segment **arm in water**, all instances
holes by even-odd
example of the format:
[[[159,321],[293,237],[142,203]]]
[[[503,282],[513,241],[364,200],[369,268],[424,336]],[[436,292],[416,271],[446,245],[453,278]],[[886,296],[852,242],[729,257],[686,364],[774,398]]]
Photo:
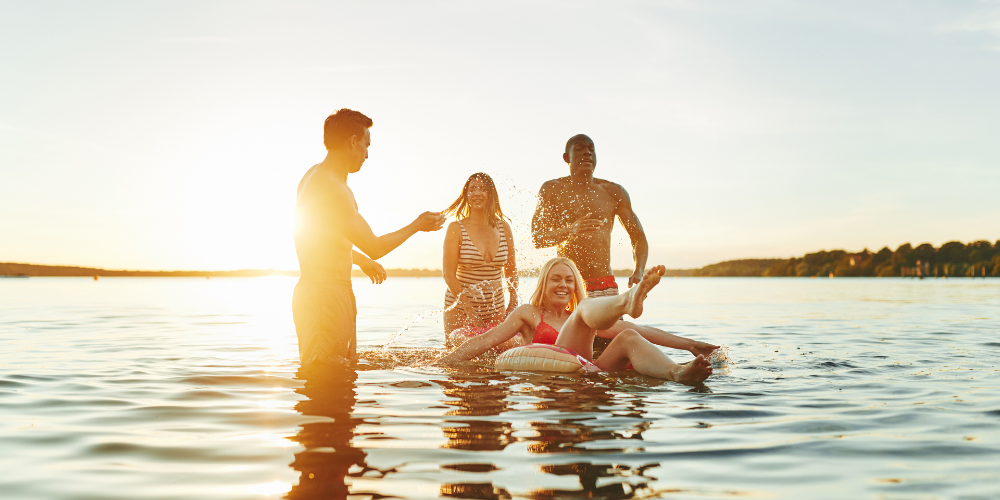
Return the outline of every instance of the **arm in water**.
[[[517,308],[499,325],[480,335],[471,338],[463,343],[450,353],[436,359],[430,364],[437,365],[445,365],[474,358],[512,338],[526,326],[530,324],[526,319],[531,317],[534,307],[526,304]]]

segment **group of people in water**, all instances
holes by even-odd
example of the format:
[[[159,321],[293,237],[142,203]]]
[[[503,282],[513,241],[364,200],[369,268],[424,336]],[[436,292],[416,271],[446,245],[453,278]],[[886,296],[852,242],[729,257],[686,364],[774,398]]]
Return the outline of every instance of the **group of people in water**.
[[[377,237],[359,212],[346,178],[359,170],[369,154],[372,120],[358,111],[343,109],[328,117],[323,128],[327,157],[308,171],[300,183],[297,196],[295,242],[301,274],[293,296],[293,312],[302,364],[349,362],[356,358],[356,308],[350,280],[352,265],[357,265],[376,284],[387,278],[384,269],[376,261],[417,232],[440,230],[449,216],[457,218],[447,227],[444,245],[443,268],[446,285],[444,323],[448,343],[459,345],[432,363],[442,365],[470,359],[489,351],[536,343],[552,344],[575,352],[601,370],[611,372],[632,369],[645,375],[683,382],[700,382],[713,373],[708,357],[718,346],[673,335],[659,329],[623,321],[623,315],[639,318],[647,293],[659,283],[665,271],[662,265],[645,270],[649,244],[623,186],[593,177],[597,154],[592,140],[584,134],[570,137],[562,157],[569,167],[570,175],[543,183],[531,227],[532,242],[537,248],[557,246],[559,256],[542,265],[537,286],[527,304],[518,304],[518,274],[511,228],[502,211],[494,181],[485,173],[475,173],[465,183],[459,197],[443,212],[423,212],[408,226]],[[610,268],[610,235],[616,216],[630,236],[635,270],[628,280],[629,289],[620,295]],[[656,345],[690,351],[696,359],[682,365],[674,362]],[[599,357],[593,358],[596,337],[611,339]]]

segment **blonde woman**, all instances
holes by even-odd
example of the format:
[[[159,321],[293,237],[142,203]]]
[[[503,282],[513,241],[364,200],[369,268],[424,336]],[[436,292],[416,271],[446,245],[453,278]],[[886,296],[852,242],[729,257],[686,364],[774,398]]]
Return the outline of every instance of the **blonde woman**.
[[[455,216],[457,220],[449,225],[444,242],[443,267],[446,284],[444,326],[446,337],[460,341],[500,324],[517,305],[518,278],[511,229],[502,212],[493,180],[486,173],[475,173],[466,180],[461,195],[442,213]],[[504,288],[508,289],[509,303],[504,302]]]
[[[656,328],[638,326],[618,319],[625,313],[635,318],[641,315],[646,294],[660,282],[664,269],[660,265],[647,271],[641,282],[622,295],[587,299],[585,285],[575,265],[569,258],[557,257],[546,263],[541,270],[539,281],[529,303],[518,307],[498,326],[478,336],[472,337],[450,353],[435,360],[434,364],[448,364],[473,358],[520,335],[519,344],[551,343],[574,351],[605,371],[619,371],[631,368],[646,375],[683,382],[698,382],[710,376],[713,369],[706,358],[717,346],[672,335]],[[674,362],[648,339],[660,345],[687,350],[697,357],[692,362],[681,365]],[[593,360],[593,342],[596,335],[613,339],[599,358]]]

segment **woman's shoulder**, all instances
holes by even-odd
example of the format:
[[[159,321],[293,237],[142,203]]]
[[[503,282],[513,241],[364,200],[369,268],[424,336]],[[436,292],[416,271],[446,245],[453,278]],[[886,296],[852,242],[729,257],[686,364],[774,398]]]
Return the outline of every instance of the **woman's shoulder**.
[[[540,308],[529,303],[525,303],[520,305],[512,311],[511,315],[516,315],[531,325],[534,325],[538,322],[535,320],[540,320],[542,313],[541,308]]]

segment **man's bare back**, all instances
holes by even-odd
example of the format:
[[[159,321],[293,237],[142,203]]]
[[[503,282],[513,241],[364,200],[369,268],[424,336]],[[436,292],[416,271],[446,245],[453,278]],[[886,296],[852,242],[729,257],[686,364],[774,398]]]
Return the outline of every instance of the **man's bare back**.
[[[648,253],[648,245],[640,223],[632,208],[626,189],[616,183],[592,177],[597,162],[593,141],[585,135],[577,135],[568,141],[564,159],[569,165],[571,175],[545,182],[538,193],[538,204],[532,222],[532,237],[536,248],[556,246],[559,255],[573,259],[585,280],[594,280],[611,276],[610,255],[611,232],[617,216],[628,233],[632,242],[635,270],[629,281],[629,287],[641,280]]]

